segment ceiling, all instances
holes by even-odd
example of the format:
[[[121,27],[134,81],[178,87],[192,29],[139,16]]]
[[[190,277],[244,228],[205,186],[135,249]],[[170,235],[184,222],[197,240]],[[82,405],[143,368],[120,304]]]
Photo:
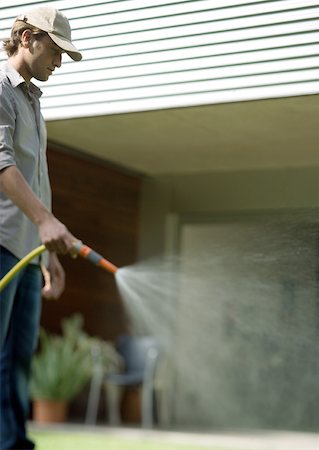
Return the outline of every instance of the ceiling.
[[[137,173],[151,176],[198,173],[226,170],[240,170],[319,166],[319,108],[318,95],[241,102],[113,115],[51,121],[47,122],[48,139],[62,145],[105,160]]]

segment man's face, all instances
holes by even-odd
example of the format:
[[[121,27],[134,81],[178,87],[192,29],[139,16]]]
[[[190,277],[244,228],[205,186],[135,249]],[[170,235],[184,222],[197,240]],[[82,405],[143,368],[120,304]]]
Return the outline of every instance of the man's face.
[[[30,42],[29,51],[26,56],[25,61],[27,70],[31,78],[34,78],[41,81],[47,81],[49,77],[55,69],[56,67],[60,67],[62,63],[62,54],[64,51],[54,43],[47,34],[39,39],[35,39],[35,35],[31,35]]]

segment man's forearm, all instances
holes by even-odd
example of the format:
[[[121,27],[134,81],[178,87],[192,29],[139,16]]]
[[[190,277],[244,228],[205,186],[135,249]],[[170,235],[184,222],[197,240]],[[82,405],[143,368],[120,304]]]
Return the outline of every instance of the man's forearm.
[[[18,208],[22,210],[27,217],[35,224],[39,226],[44,221],[48,219],[52,215],[50,212],[30,188],[19,169],[15,166],[10,166],[0,171],[0,188],[5,194]]]
[[[58,253],[65,253],[72,249],[73,244],[76,239],[67,229],[46,207],[34,193],[27,183],[22,174],[16,166],[10,166],[0,171],[0,188],[5,194],[34,224],[38,226],[41,242],[51,251]]]

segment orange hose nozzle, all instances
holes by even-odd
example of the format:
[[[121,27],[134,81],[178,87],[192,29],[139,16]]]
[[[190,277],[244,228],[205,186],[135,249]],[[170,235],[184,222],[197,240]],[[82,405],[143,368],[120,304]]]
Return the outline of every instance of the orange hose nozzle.
[[[96,252],[86,245],[85,245],[80,241],[78,241],[74,243],[74,247],[78,254],[92,263],[103,268],[111,273],[115,274],[117,272],[118,268],[113,264],[107,260],[102,256]]]

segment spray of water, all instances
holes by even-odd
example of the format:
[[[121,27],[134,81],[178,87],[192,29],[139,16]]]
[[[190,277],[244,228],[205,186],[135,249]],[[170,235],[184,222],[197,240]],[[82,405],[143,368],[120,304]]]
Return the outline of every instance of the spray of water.
[[[310,227],[303,222],[278,221],[237,223],[185,228],[183,238],[183,252],[177,257],[155,259],[120,269],[116,276],[118,287],[127,307],[134,333],[156,335],[162,346],[162,363],[159,375],[161,389],[159,415],[163,424],[223,427],[262,427],[300,429],[319,429],[318,401],[319,395],[319,369],[318,232],[317,221],[311,221]]]

